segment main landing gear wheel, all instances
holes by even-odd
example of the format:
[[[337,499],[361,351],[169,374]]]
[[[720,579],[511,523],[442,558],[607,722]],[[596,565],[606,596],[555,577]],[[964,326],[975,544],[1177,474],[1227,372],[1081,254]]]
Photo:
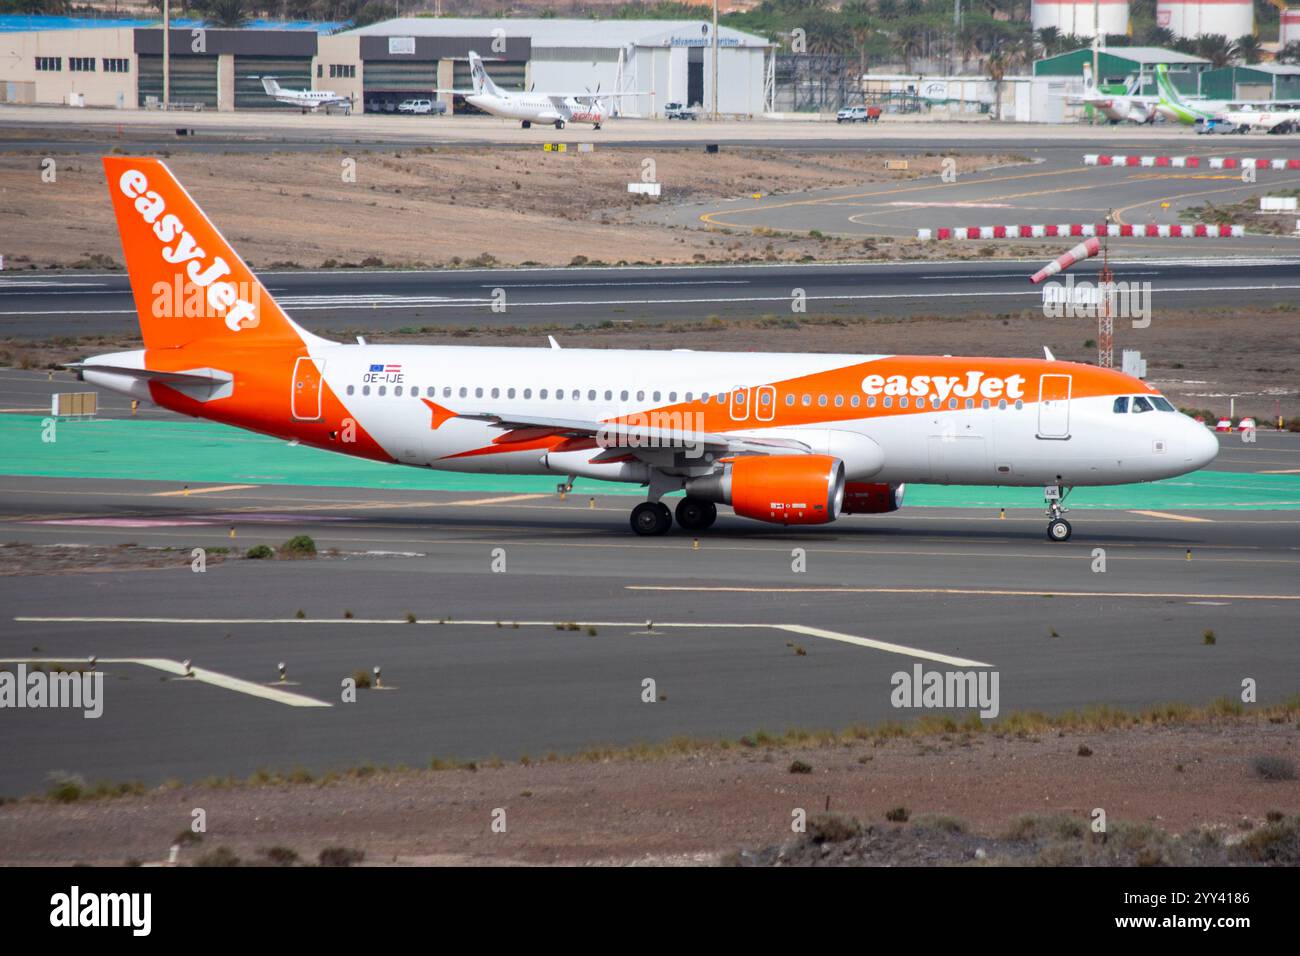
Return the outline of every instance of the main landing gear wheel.
[[[563,129],[565,124],[562,120],[557,120],[554,124],[555,129],[559,130]]]
[[[630,522],[633,531],[640,536],[659,536],[667,533],[672,524],[672,515],[667,506],[659,502],[652,502],[646,501],[636,506],[631,513]]]
[[[1072,527],[1066,518],[1056,518],[1049,523],[1047,532],[1049,540],[1057,542],[1067,541],[1071,537],[1072,531]]]
[[[717,517],[717,509],[715,504],[706,500],[689,497],[685,497],[677,505],[675,511],[677,523],[685,530],[698,531],[705,530],[713,525]]]
[[[521,121],[521,128],[526,129],[531,129],[531,122],[526,120]]]

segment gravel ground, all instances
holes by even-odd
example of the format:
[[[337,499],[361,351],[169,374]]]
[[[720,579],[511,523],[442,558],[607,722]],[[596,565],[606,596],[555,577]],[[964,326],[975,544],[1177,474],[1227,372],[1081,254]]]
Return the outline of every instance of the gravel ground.
[[[943,733],[927,736],[854,735],[797,745],[670,746],[650,751],[432,770],[353,768],[321,781],[300,773],[193,785],[174,784],[151,791],[62,802],[40,797],[0,805],[0,864],[102,864],[164,860],[197,806],[206,810],[207,834],[180,849],[180,863],[197,863],[222,850],[246,862],[264,862],[277,846],[313,863],[330,846],[361,851],[366,864],[405,865],[434,863],[623,865],[864,863],[868,864],[1017,863],[1075,864],[1300,862],[1296,821],[1287,821],[1300,805],[1300,783],[1294,777],[1297,711],[1270,717],[1219,717],[1106,731]],[[1109,833],[1104,842],[1088,830],[1095,808],[1105,810]],[[801,812],[809,819],[805,835],[791,830]],[[1274,779],[1260,775],[1260,757]]]
[[[740,198],[856,184],[910,180],[940,172],[941,151],[908,155],[910,169],[890,172],[884,165],[894,154],[873,151],[807,152],[738,146],[711,156],[698,147],[653,150],[602,148],[594,152],[545,153],[538,147],[499,149],[487,153],[468,147],[417,147],[394,153],[373,153],[336,148],[314,153],[163,154],[172,170],[250,264],[257,268],[359,264],[444,266],[462,263],[567,265],[576,260],[616,263],[829,259],[861,255],[876,245],[799,236],[719,235],[646,223],[637,213],[650,200],[627,193],[627,183],[642,181],[647,170],[663,187],[663,202]],[[39,154],[0,152],[0,220],[4,221],[8,269],[66,267],[101,269],[121,266],[121,250],[100,162],[83,154],[50,152],[58,178],[42,182]],[[964,156],[973,169],[1006,163],[1011,156]],[[355,182],[344,181],[344,163],[355,163]],[[936,246],[912,243],[918,254],[929,258]]]

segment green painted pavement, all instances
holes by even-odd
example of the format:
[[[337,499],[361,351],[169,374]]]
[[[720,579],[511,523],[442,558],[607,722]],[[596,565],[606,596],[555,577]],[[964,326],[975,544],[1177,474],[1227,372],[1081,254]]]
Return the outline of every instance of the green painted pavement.
[[[554,492],[555,476],[507,476],[456,473],[389,465],[313,449],[210,422],[125,420],[59,421],[55,442],[43,442],[42,416],[0,415],[0,472],[6,475],[108,479],[145,479],[175,483],[270,484],[474,492]],[[1070,507],[1125,509],[1300,509],[1300,476],[1205,471],[1156,483],[1077,489],[1069,498]],[[908,506],[991,508],[1042,508],[1041,488],[910,485],[905,498]],[[592,494],[643,494],[638,486],[581,479],[576,490]]]

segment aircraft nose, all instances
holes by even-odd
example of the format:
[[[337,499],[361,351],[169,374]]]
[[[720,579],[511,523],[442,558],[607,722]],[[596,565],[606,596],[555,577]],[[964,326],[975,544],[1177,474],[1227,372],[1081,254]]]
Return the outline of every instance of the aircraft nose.
[[[1205,467],[1216,458],[1220,450],[1219,440],[1214,432],[1191,419],[1185,421],[1185,434],[1186,462],[1190,468],[1197,469]]]

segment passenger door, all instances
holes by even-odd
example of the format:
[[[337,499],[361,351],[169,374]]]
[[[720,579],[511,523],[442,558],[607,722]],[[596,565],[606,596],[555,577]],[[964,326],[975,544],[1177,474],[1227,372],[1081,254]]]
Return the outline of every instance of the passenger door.
[[[1041,439],[1063,440],[1070,438],[1069,421],[1069,410],[1072,379],[1071,375],[1045,374],[1040,377],[1038,420],[1037,437]]]

